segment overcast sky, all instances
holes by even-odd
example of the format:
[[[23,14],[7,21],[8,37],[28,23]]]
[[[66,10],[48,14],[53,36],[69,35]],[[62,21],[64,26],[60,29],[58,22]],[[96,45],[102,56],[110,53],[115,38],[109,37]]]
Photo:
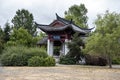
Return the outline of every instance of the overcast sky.
[[[96,18],[96,15],[99,14],[103,13],[107,10],[109,10],[111,12],[116,11],[114,12],[120,13],[120,0],[0,0],[0,24],[3,28],[4,25],[7,21],[10,22],[12,18],[13,18],[15,14],[18,9],[23,9],[23,8],[28,10],[32,13],[34,17],[34,21],[38,22],[40,24],[48,24],[50,23],[56,18],[55,13],[58,13],[59,16],[64,17],[64,11],[68,10],[69,7],[75,4],[79,5],[80,4],[82,3],[85,4],[86,8],[88,9],[88,13],[87,14],[89,18],[88,22],[89,26],[90,27],[94,27],[93,23]]]

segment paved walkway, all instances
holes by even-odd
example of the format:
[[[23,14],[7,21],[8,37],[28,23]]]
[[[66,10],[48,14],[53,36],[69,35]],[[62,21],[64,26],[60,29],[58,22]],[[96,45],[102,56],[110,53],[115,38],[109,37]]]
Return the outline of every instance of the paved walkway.
[[[120,65],[112,65],[113,68],[119,68],[120,70]]]

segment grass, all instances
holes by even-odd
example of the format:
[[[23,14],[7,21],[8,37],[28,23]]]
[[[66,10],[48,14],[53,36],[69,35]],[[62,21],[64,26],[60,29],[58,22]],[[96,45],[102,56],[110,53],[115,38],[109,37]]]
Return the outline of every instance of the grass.
[[[120,68],[116,69],[109,69],[106,65],[105,67],[93,66],[89,66],[73,65],[58,65],[55,67],[5,67],[1,68],[2,71],[0,73],[0,78],[3,80],[119,80],[120,78]]]

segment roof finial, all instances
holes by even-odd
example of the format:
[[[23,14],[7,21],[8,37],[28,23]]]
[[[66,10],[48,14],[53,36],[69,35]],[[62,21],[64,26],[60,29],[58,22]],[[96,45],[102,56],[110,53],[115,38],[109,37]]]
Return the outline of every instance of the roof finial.
[[[56,15],[57,16],[58,16],[57,12]]]
[[[56,19],[59,19],[59,17],[57,13],[56,14]]]

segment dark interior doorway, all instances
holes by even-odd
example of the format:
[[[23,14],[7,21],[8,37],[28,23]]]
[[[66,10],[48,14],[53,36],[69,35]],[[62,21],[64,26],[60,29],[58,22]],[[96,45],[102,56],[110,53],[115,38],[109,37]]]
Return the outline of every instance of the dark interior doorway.
[[[61,45],[62,45],[61,41],[54,41],[54,48],[53,52],[54,50],[53,55],[56,56],[60,56]]]

